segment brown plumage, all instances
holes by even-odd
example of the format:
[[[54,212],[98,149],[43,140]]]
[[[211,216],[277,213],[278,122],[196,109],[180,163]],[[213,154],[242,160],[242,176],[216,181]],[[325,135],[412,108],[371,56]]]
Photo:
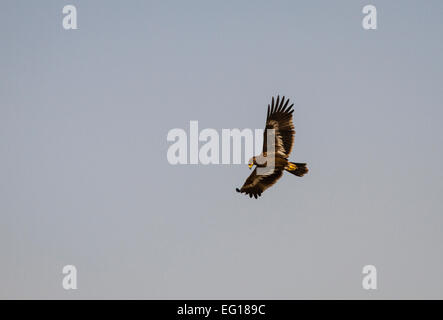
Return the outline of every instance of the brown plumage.
[[[308,169],[305,163],[296,163],[288,161],[288,158],[293,146],[295,133],[292,116],[293,112],[293,103],[288,107],[289,103],[289,99],[285,100],[285,96],[280,100],[279,95],[275,102],[273,96],[271,105],[268,105],[266,124],[264,135],[264,141],[262,154],[252,157],[249,161],[249,168],[256,164],[256,167],[252,173],[246,180],[243,186],[239,190],[237,187],[236,191],[250,196],[256,198],[262,194],[265,190],[275,184],[285,171],[289,172],[300,177],[307,173]],[[272,140],[268,142],[268,134]],[[256,171],[260,167],[260,172]]]

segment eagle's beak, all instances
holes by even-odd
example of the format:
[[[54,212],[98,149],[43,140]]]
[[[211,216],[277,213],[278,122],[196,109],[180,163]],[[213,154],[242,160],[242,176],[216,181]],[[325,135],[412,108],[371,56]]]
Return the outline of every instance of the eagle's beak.
[[[248,164],[249,169],[251,169],[253,166],[253,164],[251,163]]]

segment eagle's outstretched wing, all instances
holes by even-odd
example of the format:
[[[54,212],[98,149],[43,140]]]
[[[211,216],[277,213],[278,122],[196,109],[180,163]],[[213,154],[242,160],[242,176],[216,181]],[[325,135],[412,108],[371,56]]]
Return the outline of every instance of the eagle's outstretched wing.
[[[276,183],[277,180],[281,177],[283,172],[281,169],[277,168],[270,169],[268,173],[257,175],[257,167],[246,180],[244,184],[240,189],[236,189],[237,192],[248,194],[252,199],[253,195],[256,198],[261,195],[263,191],[264,191],[271,186]]]
[[[263,153],[272,152],[272,143],[267,142],[268,129],[274,129],[275,138],[273,143],[274,147],[274,152],[279,154],[285,158],[288,157],[293,147],[295,130],[292,119],[292,114],[294,111],[292,108],[294,104],[291,104],[288,108],[289,100],[288,98],[285,102],[285,98],[283,95],[281,102],[279,96],[278,96],[274,104],[274,96],[272,99],[272,103],[268,107],[266,123],[266,127],[264,131],[264,136]]]

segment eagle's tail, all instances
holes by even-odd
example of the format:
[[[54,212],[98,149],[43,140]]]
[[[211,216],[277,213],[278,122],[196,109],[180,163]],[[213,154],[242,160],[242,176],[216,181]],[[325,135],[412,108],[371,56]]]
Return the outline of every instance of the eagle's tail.
[[[285,168],[287,172],[289,172],[297,176],[301,177],[307,173],[308,171],[307,164],[305,163],[298,163],[288,162],[288,166]]]

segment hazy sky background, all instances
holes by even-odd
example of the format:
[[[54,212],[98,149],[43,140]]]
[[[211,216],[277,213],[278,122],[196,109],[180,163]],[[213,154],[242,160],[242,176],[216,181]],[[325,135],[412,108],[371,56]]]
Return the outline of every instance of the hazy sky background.
[[[443,1],[185,1],[6,1],[0,7],[0,298],[357,298],[443,298],[443,159],[442,93]],[[168,131],[173,128],[188,128],[190,120],[198,120],[201,128],[264,128],[267,105],[274,94],[286,95],[295,101],[296,142],[291,158],[308,164],[311,172],[301,179],[287,174],[257,201],[234,192],[250,173],[246,165],[169,165],[166,158]],[[361,287],[363,265],[374,264],[378,272],[378,290],[367,292]],[[73,263],[78,269],[78,291],[62,289],[62,266]],[[378,31],[365,31],[362,27],[362,7],[367,4],[377,5]],[[74,3],[78,12],[78,30],[65,31],[62,27],[62,7]]]

